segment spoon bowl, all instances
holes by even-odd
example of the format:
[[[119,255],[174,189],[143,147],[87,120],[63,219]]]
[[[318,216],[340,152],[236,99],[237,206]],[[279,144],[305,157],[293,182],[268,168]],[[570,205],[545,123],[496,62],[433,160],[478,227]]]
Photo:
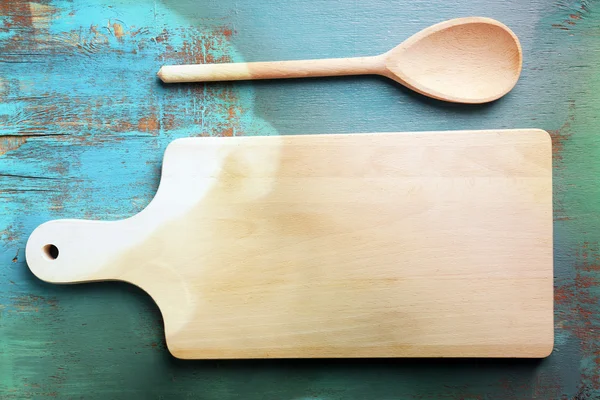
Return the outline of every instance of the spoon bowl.
[[[379,56],[314,60],[186,65],[163,66],[157,74],[164,83],[246,80],[251,79],[272,79],[375,74],[384,75],[426,96],[451,102],[466,103],[486,103],[502,97],[514,87],[520,75],[522,63],[522,51],[518,38],[507,26],[493,19],[480,17],[469,17],[450,20],[432,26],[414,35],[395,48]]]
[[[517,84],[522,68],[522,50],[518,39],[514,33],[502,23],[489,18],[471,17],[451,20],[434,25],[416,34],[384,55],[387,72],[386,76],[424,95],[442,100],[464,103],[483,103],[495,100],[505,95]]]

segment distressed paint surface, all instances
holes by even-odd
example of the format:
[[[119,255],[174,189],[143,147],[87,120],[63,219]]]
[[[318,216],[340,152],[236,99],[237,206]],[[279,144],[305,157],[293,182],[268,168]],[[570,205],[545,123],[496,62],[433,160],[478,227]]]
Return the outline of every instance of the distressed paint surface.
[[[414,399],[595,399],[600,397],[600,228],[600,137],[597,132],[600,104],[600,1],[535,0],[427,2],[423,1],[294,1],[88,0],[2,0],[0,12],[0,398],[191,398],[214,399],[244,398],[337,399],[391,398]],[[27,237],[40,222],[59,218],[120,219],[141,211],[156,191],[164,147],[175,138],[199,135],[274,135],[279,134],[499,128],[534,127],[552,131],[554,156],[555,302],[556,347],[552,356],[544,360],[376,360],[180,361],[172,358],[165,349],[161,316],[151,299],[137,288],[117,283],[57,286],[38,281],[28,270],[23,255]],[[481,15],[497,18],[512,28],[522,40],[525,59],[522,79],[511,94],[491,106],[459,106],[432,101],[412,93],[381,77],[364,77],[201,85],[161,85],[154,75],[162,63],[246,61],[368,55],[383,52],[424,27],[441,20],[468,15]]]

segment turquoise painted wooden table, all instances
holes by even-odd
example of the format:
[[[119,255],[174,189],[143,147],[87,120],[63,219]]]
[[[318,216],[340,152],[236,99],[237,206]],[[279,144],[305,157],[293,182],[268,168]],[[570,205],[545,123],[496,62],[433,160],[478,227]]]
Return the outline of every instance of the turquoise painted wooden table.
[[[347,399],[600,399],[600,134],[600,0],[533,0],[428,2],[379,0],[368,1],[139,0],[2,0],[0,10],[0,399],[42,398]],[[157,187],[163,150],[175,138],[199,135],[273,135],[310,133],[503,128],[539,127],[552,132],[554,155],[555,303],[556,346],[553,355],[543,360],[370,360],[178,361],[165,349],[161,316],[151,299],[137,288],[117,283],[58,286],[42,283],[29,272],[23,256],[27,237],[38,224],[55,218],[120,219],[139,212],[150,201]],[[367,77],[201,85],[161,85],[154,75],[163,63],[246,61],[371,55],[383,52],[422,28],[442,20],[469,15],[491,16],[509,25],[521,38],[525,56],[522,80],[506,98],[484,107],[446,104],[421,97],[384,78]]]

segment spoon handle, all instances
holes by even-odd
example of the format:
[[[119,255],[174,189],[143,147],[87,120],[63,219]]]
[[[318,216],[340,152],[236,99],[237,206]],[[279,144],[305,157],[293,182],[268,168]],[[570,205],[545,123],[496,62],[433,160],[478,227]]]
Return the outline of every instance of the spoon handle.
[[[378,74],[384,67],[383,57],[378,56],[370,57],[340,58],[309,60],[266,62],[207,64],[177,65],[162,66],[157,75],[164,83],[190,82],[226,81],[265,79],[296,78],[353,75]]]

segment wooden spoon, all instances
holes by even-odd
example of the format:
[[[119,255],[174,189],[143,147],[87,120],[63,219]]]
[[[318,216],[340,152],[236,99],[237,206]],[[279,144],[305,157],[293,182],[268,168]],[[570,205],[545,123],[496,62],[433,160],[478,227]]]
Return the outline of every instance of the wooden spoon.
[[[414,35],[400,45],[381,55],[366,57],[267,62],[180,65],[163,66],[157,74],[164,83],[291,78],[376,74],[388,77],[424,95],[441,100],[462,103],[486,103],[500,98],[514,87],[520,75],[522,64],[522,51],[518,38],[507,26],[493,19],[480,17],[469,17],[450,20],[432,26]]]

